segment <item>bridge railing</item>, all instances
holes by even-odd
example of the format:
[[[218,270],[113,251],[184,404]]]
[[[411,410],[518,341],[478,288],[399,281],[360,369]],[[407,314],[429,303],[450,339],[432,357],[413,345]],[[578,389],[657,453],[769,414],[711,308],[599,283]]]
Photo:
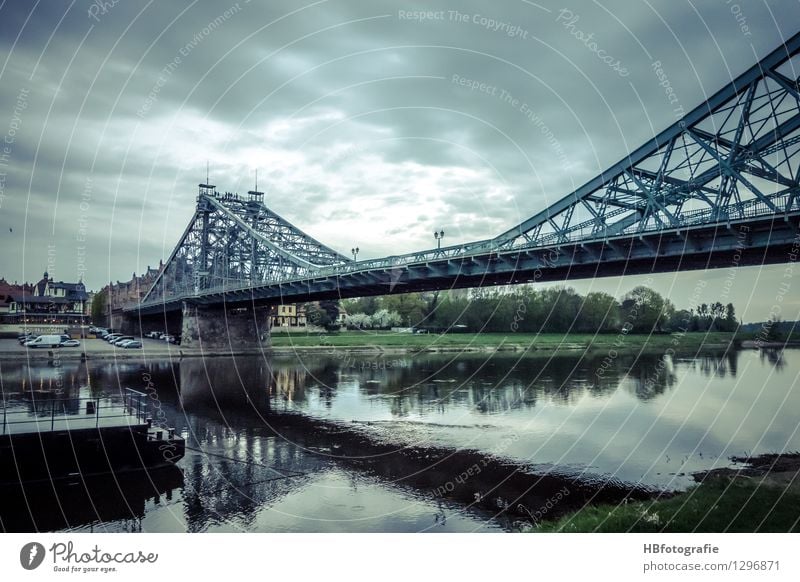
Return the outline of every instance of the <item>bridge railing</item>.
[[[718,212],[712,208],[692,210],[680,213],[676,218],[679,223],[675,226],[663,226],[655,221],[649,226],[641,227],[645,223],[640,222],[613,234],[619,236],[659,231],[675,227],[680,228],[706,224],[725,223],[731,220],[739,220],[775,214],[773,208],[759,198],[728,205]],[[548,232],[531,241],[522,241],[512,247],[516,249],[555,245],[561,243],[590,241],[605,238],[609,235],[607,230],[597,228],[595,219],[590,219],[561,232]],[[775,207],[785,212],[800,208],[800,197],[787,191],[765,196]],[[631,211],[622,208],[612,213],[607,213],[605,217],[621,215]]]

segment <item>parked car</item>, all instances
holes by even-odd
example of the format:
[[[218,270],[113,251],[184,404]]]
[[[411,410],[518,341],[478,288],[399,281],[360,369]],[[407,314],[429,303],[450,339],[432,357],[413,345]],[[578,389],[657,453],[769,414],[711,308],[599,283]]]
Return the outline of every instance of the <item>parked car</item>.
[[[163,335],[162,335],[161,339],[169,343],[174,343],[175,337],[171,335],[167,334]]]
[[[23,334],[19,336],[17,338],[20,344],[23,344],[36,338],[36,337],[38,337],[33,334],[27,333],[29,334]]]
[[[117,333],[113,333],[104,337],[104,339],[110,343],[112,343],[118,339],[123,336],[123,334]]]
[[[62,347],[79,347],[80,345],[80,341],[75,339],[67,339],[69,340],[62,341],[61,344]]]
[[[136,339],[132,336],[121,336],[111,343],[115,346],[120,346],[121,342],[132,340]]]
[[[24,343],[24,347],[35,348],[51,348],[60,347],[63,340],[61,335],[40,335],[34,339]]]
[[[142,342],[138,340],[130,340],[126,342],[125,342],[123,346],[122,347],[126,349],[129,349],[142,348]]]

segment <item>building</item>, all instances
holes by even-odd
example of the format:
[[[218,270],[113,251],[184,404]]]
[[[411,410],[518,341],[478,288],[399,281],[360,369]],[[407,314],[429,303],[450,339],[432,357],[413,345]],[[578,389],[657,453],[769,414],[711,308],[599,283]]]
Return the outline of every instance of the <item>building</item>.
[[[301,304],[291,304],[287,305],[280,305],[276,307],[272,317],[272,328],[302,328],[306,327],[306,313],[305,306]]]
[[[9,285],[3,281],[4,285],[1,291],[3,306],[3,318],[5,323],[39,323],[62,324],[79,324],[84,322],[85,312],[88,295],[84,285],[80,280],[76,283],[67,283],[63,281],[54,281],[46,271],[42,279],[33,285]]]
[[[137,277],[136,273],[134,272],[130,281],[113,283],[106,287],[107,293],[107,303],[109,311],[117,311],[130,306],[140,303],[152,286],[156,279],[163,269],[163,261],[160,261],[158,268],[152,268],[148,265],[145,273]]]
[[[91,292],[87,292],[87,299],[85,303],[84,311],[84,315],[91,318],[91,313],[93,300],[97,293],[89,291]]]

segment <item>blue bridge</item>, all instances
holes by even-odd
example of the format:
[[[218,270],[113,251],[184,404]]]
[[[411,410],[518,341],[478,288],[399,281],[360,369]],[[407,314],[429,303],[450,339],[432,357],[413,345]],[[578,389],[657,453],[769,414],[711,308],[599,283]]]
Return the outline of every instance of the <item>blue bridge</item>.
[[[144,328],[149,320],[176,328],[179,319],[185,346],[263,342],[269,334],[266,311],[275,304],[432,290],[725,267],[781,263],[796,259],[800,241],[800,88],[798,72],[799,33],[683,117],[592,180],[529,219],[492,239],[363,261],[352,260],[311,237],[265,206],[262,192],[251,191],[244,195],[218,192],[212,184],[200,184],[195,214],[157,279],[140,304],[125,311],[126,319]]]

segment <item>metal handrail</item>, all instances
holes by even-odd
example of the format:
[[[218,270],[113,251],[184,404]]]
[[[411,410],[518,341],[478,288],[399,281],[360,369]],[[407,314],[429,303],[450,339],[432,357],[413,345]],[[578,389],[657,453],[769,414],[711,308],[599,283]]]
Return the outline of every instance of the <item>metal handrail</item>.
[[[122,396],[122,404],[113,402],[114,396],[104,396],[76,398],[44,398],[32,401],[32,408],[14,410],[7,399],[3,398],[2,434],[6,434],[11,426],[30,424],[40,425],[49,416],[50,430],[54,430],[56,421],[62,421],[77,418],[85,419],[89,416],[81,412],[87,409],[84,403],[92,402],[95,426],[99,426],[100,420],[104,420],[116,418],[133,418],[142,423],[148,418],[147,394],[126,388]],[[123,411],[115,414],[103,413],[104,410]],[[112,400],[104,404],[103,400]],[[70,404],[69,410],[66,403]],[[17,418],[24,415],[23,419]]]

